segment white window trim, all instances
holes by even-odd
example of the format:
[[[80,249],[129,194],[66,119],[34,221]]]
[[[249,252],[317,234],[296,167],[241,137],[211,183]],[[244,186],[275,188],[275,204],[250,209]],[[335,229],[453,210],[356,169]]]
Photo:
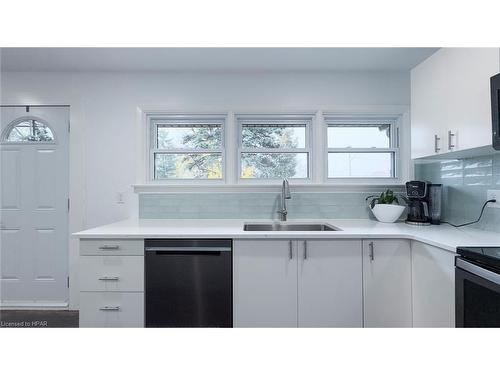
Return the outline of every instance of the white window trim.
[[[280,114],[267,114],[249,115],[235,114],[237,145],[236,166],[235,171],[237,184],[242,185],[264,185],[281,183],[282,179],[260,179],[262,178],[247,179],[241,178],[241,154],[249,152],[274,153],[307,153],[308,157],[307,178],[290,178],[290,183],[301,184],[310,184],[313,180],[314,150],[313,143],[314,145],[313,122],[314,116],[310,115],[294,114],[290,115]],[[282,148],[270,149],[252,148],[244,148],[242,145],[242,133],[243,123],[249,123],[256,124],[268,124],[270,123],[282,125],[304,123],[306,127],[305,136],[305,148],[286,149]]]
[[[200,114],[184,113],[180,114],[174,113],[155,113],[146,115],[147,130],[146,139],[146,147],[148,154],[146,160],[147,180],[149,184],[153,185],[222,185],[226,183],[227,179],[227,170],[226,166],[227,156],[226,122],[227,118],[227,114]],[[155,153],[171,153],[175,154],[184,153],[221,153],[222,157],[222,179],[191,179],[187,178],[171,179],[154,179],[154,157]],[[157,127],[161,123],[166,124],[170,123],[175,124],[214,124],[221,125],[222,139],[221,149],[212,150],[188,149],[174,149],[168,151],[151,146],[156,143]]]
[[[345,114],[339,115],[325,114],[323,118],[323,123],[322,132],[325,142],[323,156],[324,154],[324,164],[323,168],[324,180],[328,184],[355,184],[359,182],[367,184],[396,184],[401,183],[402,176],[401,163],[401,151],[400,153],[401,137],[400,122],[398,117],[387,115]],[[394,152],[393,170],[394,168],[394,176],[388,177],[328,177],[328,154],[331,152],[364,152],[368,153],[389,152]],[[340,125],[349,124],[355,125],[358,124],[389,124],[391,135],[389,148],[328,148],[328,126],[338,124]]]

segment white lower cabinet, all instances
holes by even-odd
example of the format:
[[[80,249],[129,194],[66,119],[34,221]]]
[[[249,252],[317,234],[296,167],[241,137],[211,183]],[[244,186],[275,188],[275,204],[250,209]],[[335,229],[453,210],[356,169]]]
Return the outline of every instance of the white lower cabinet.
[[[80,327],[144,327],[144,241],[140,240],[112,239],[81,239],[80,244],[80,298],[79,321]]]
[[[297,252],[294,241],[282,240],[234,240],[233,246],[233,327],[297,327]]]
[[[132,328],[144,326],[144,293],[140,292],[80,292],[80,327],[117,327]]]
[[[455,304],[454,253],[415,241],[396,239],[357,240],[353,239],[314,239],[308,240],[268,239],[233,240],[233,326],[239,327],[412,327],[455,327]],[[81,240],[80,267],[80,327],[144,327],[144,256],[138,251],[142,244],[136,240]],[[125,248],[129,252],[119,252]]]
[[[413,298],[413,327],[455,327],[455,275],[454,262],[455,254],[451,252],[429,245],[416,241],[412,241],[412,276]]]
[[[410,242],[406,240],[391,239],[385,240],[363,240],[363,279],[364,301],[364,327],[412,327],[412,298]]]
[[[298,246],[298,327],[362,327],[362,277],[361,240],[308,240],[297,242]]]
[[[234,327],[362,327],[361,240],[237,240],[233,243],[234,279],[234,314]]]

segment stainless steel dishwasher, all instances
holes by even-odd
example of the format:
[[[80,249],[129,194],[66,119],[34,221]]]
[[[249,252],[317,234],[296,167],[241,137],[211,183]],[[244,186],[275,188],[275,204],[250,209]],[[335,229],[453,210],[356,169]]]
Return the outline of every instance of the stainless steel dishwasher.
[[[232,327],[232,240],[222,239],[145,239],[145,327]]]

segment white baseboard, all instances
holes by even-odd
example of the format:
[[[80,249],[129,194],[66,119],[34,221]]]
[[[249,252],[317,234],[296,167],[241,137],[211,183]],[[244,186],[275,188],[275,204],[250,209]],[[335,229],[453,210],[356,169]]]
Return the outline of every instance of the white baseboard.
[[[0,301],[0,309],[5,310],[69,310],[69,305],[67,301],[59,302],[61,301]]]

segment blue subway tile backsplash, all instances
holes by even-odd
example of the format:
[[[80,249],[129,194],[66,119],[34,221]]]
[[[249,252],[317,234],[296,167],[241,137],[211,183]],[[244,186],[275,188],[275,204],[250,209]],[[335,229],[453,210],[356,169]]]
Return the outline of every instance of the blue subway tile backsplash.
[[[421,160],[415,164],[415,179],[424,180],[443,184],[443,210],[442,215],[444,220],[457,224],[475,220],[479,215],[482,206],[486,200],[487,190],[491,189],[500,190],[500,152],[493,155],[474,157],[458,160]],[[480,229],[500,232],[500,209],[486,207],[482,220],[471,227]]]
[[[156,193],[152,194],[148,193],[139,195],[139,217],[145,219],[170,219],[181,218],[188,219],[192,218],[247,219],[277,219],[280,200],[280,195],[275,193]],[[368,218],[370,214],[365,202],[365,198],[373,193],[356,192],[350,193],[341,192],[323,193],[296,193],[292,192],[292,199],[287,200],[288,214],[289,219],[312,218],[337,218],[341,219],[352,218]]]

